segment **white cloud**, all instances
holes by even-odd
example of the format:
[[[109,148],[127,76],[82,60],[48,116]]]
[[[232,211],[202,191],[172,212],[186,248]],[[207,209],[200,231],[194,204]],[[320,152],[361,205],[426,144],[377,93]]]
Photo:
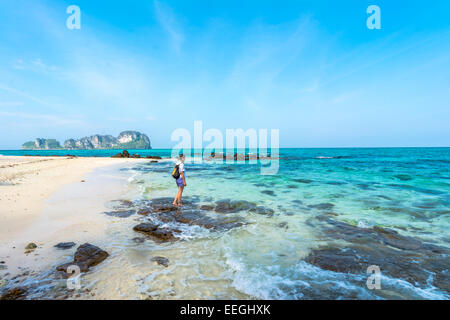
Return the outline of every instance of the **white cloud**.
[[[168,34],[170,38],[171,45],[178,54],[180,53],[181,47],[184,41],[184,35],[174,14],[170,7],[158,1],[154,1],[154,6],[157,20]]]

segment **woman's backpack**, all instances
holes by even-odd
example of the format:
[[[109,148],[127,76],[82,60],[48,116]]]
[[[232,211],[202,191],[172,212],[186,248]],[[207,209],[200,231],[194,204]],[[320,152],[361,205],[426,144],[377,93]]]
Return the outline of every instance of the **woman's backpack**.
[[[180,165],[175,165],[173,170],[172,173],[173,178],[178,179],[180,177],[179,166]]]

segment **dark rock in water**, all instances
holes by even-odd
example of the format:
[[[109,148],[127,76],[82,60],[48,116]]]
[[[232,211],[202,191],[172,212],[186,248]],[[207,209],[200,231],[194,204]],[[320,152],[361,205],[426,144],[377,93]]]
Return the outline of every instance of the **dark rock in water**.
[[[244,222],[242,218],[238,217],[226,217],[212,218],[207,216],[200,210],[180,210],[176,214],[168,213],[163,213],[157,216],[161,221],[166,223],[171,222],[176,222],[184,224],[192,225],[196,225],[207,229],[222,230],[229,230],[229,229],[242,226]]]
[[[141,209],[140,209],[136,212],[140,215],[144,215],[145,216],[151,213],[151,210],[148,208],[143,208]]]
[[[262,215],[266,215],[270,217],[273,216],[274,212],[274,210],[270,208],[266,208],[262,206],[257,206],[257,207],[250,209],[249,212],[256,213]]]
[[[336,272],[347,273],[355,273],[360,274],[364,273],[368,266],[367,261],[360,261],[357,254],[355,250],[348,249],[330,248],[323,248],[325,249],[315,250],[305,259],[306,262],[319,267],[322,269]]]
[[[261,192],[261,193],[266,194],[271,196],[275,196],[275,195],[274,191],[270,190],[264,190],[262,191]]]
[[[143,233],[148,236],[156,240],[161,242],[174,241],[178,239],[174,236],[174,233],[178,233],[181,231],[177,230],[173,230],[166,228],[159,228],[159,226],[151,223],[141,223],[133,228],[134,231]]]
[[[122,211],[117,211],[105,212],[103,213],[109,216],[121,218],[125,218],[129,217],[137,212],[134,210],[120,210]]]
[[[215,211],[219,213],[227,213],[232,212],[232,210],[230,206],[230,200],[228,199],[224,200],[221,200],[216,202],[216,204]]]
[[[136,225],[133,229],[134,231],[139,232],[146,233],[154,231],[158,228],[158,225],[157,225],[150,223],[142,223],[138,225]]]
[[[312,205],[308,205],[309,208],[312,208],[322,210],[331,210],[334,206],[334,204],[330,203],[319,203],[321,204]]]
[[[122,154],[124,158],[129,158],[130,156],[129,152],[127,150],[123,150]]]
[[[367,185],[369,184],[360,183],[355,185],[358,186],[360,189],[365,190],[372,190],[371,186]]]
[[[156,160],[152,160],[149,162],[154,163],[158,163],[158,161]]]
[[[181,232],[178,230],[174,230],[166,228],[159,228],[155,230],[147,233],[147,235],[151,237],[155,240],[162,242],[174,241],[178,239],[174,236],[175,231],[177,233]]]
[[[179,210],[179,208],[175,206],[171,205],[163,205],[165,206],[154,207],[153,210],[154,213],[169,212],[173,212]]]
[[[429,287],[432,280],[432,285],[450,292],[450,281],[448,277],[448,258],[449,250],[430,244],[424,243],[418,239],[401,235],[393,230],[377,227],[371,228],[359,228],[343,222],[337,221],[325,216],[321,216],[320,221],[328,223],[322,226],[323,233],[331,239],[338,239],[348,242],[347,248],[340,245],[333,247],[322,247],[312,251],[305,261],[326,270],[345,273],[365,274],[368,266],[373,265],[380,266],[382,273],[394,278],[403,279],[416,286],[423,287]]]
[[[282,222],[278,224],[278,227],[288,229],[288,223],[286,222]]]
[[[140,243],[146,242],[145,241],[146,239],[142,237],[136,237],[132,239],[134,242],[139,244]]]
[[[134,206],[133,202],[129,200],[115,200],[111,201],[112,204],[114,209],[117,210],[123,210],[131,208]]]
[[[168,259],[164,257],[156,256],[158,257],[154,257],[150,260],[155,262],[156,262],[156,263],[165,267],[168,267],[169,263],[169,259]]]
[[[62,242],[57,244],[53,247],[64,250],[69,249],[75,246],[77,244],[73,242]]]
[[[228,199],[224,199],[226,200],[220,200],[216,202],[216,204],[215,211],[219,213],[233,213],[238,212],[244,210],[248,210],[253,208],[256,207],[256,204],[248,201],[242,200],[231,201]]]
[[[210,205],[204,205],[200,206],[201,211],[202,210],[209,211],[213,211],[215,207],[216,206]]]
[[[384,244],[401,249],[410,250],[417,250],[423,247],[422,242],[418,240],[411,237],[407,237],[399,235],[396,231],[377,227],[372,228],[380,235],[382,240]]]
[[[399,175],[395,175],[395,179],[396,178],[402,181],[408,181],[412,180],[412,177],[408,175],[404,174],[397,174]]]
[[[337,186],[346,184],[345,182],[335,181],[329,181],[327,182],[326,183],[326,184],[333,185],[337,185]]]
[[[263,183],[255,183],[254,185],[258,187],[267,187],[269,186]]]
[[[288,185],[287,188],[292,189],[296,189],[299,187],[296,185]]]
[[[377,197],[387,200],[391,200],[393,199],[389,197],[384,195],[377,195]]]
[[[296,199],[291,201],[291,202],[295,203],[296,204],[303,205],[303,201]]]
[[[300,183],[308,184],[314,181],[307,179],[293,179],[293,181]]]
[[[24,300],[26,297],[27,290],[25,288],[21,288],[19,286],[18,288],[14,288],[10,289],[7,291],[1,296],[0,295],[0,300]]]
[[[77,248],[76,253],[75,251],[73,262],[67,263],[57,267],[57,271],[63,271],[67,273],[67,268],[72,265],[77,265],[82,272],[88,272],[89,268],[95,266],[99,264],[106,259],[110,255],[105,251],[98,247],[88,243],[85,243]]]

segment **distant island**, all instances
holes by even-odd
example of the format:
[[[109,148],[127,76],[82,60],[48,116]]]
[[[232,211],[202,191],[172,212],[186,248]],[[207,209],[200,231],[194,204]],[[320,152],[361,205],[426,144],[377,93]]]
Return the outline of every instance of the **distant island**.
[[[98,134],[78,139],[69,139],[64,142],[64,146],[61,146],[60,142],[54,139],[48,139],[38,138],[33,141],[26,142],[22,145],[22,149],[29,150],[44,150],[67,149],[74,150],[107,149],[152,149],[149,137],[142,133],[135,131],[122,131],[117,138],[110,135],[98,135]]]

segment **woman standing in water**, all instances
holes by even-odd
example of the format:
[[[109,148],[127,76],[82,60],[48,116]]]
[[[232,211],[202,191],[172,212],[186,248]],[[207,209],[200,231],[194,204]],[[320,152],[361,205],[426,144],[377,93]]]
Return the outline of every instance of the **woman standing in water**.
[[[178,205],[179,207],[182,205],[181,202],[183,190],[186,185],[184,164],[185,156],[181,154],[175,166],[178,167],[179,176],[176,179],[176,183],[178,187],[178,191],[176,196],[175,197],[173,203],[174,207]]]

